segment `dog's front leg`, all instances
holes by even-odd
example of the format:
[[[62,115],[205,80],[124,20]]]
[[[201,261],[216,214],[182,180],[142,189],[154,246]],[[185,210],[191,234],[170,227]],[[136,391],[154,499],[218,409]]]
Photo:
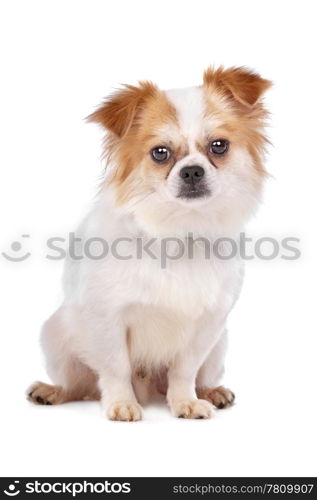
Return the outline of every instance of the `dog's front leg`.
[[[99,387],[101,395],[101,403],[103,412],[110,420],[129,421],[136,421],[142,419],[142,412],[141,407],[138,403],[132,385],[132,378],[130,361],[127,343],[127,329],[118,319],[111,316],[105,317],[103,313],[97,313],[94,311],[93,317],[89,314],[88,320],[89,338],[85,356],[90,367],[98,374],[99,380]]]
[[[198,369],[199,369],[199,364],[189,353],[183,356],[179,355],[168,372],[168,383],[167,400],[172,412],[175,417],[182,418],[199,419],[210,418],[212,415],[212,405],[205,400],[197,398],[195,388],[195,381]]]
[[[168,371],[168,381],[167,400],[173,415],[179,418],[202,419],[210,418],[212,415],[212,407],[210,403],[203,399],[198,399],[196,394],[195,385],[198,371],[218,337],[220,330],[219,325],[208,324],[194,332],[192,340],[183,351],[178,354]]]

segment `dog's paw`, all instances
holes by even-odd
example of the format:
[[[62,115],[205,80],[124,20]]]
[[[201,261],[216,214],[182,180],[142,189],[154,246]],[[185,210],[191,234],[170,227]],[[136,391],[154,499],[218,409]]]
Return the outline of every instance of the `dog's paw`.
[[[222,386],[214,388],[198,388],[196,392],[197,392],[198,397],[206,400],[211,402],[216,408],[220,409],[224,409],[229,407],[233,405],[235,398],[234,393],[230,390]]]
[[[171,406],[172,413],[175,417],[189,419],[208,419],[212,417],[212,406],[206,401],[202,399],[198,399],[194,400],[181,400],[173,402]]]
[[[142,407],[136,402],[123,400],[125,401],[118,401],[111,404],[109,406],[107,409],[107,416],[110,420],[119,421],[137,421],[142,419]]]
[[[39,405],[48,405],[59,404],[63,402],[63,391],[62,387],[58,386],[51,385],[40,382],[36,382],[27,390],[27,399],[32,402]]]

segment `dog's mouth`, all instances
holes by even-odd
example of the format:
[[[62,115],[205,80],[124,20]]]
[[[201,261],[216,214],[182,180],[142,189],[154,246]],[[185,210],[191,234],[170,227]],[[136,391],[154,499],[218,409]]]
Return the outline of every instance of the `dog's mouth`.
[[[177,196],[178,198],[191,200],[192,199],[206,198],[210,196],[211,195],[211,191],[207,188],[203,186],[196,187],[194,186],[182,186]]]

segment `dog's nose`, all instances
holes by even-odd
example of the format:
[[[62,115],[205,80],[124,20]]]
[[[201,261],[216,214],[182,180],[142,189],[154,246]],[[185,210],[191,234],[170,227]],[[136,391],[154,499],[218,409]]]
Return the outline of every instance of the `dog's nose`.
[[[179,173],[180,176],[186,184],[195,184],[201,181],[201,180],[205,173],[204,169],[200,166],[197,165],[193,166],[187,166],[182,168]]]

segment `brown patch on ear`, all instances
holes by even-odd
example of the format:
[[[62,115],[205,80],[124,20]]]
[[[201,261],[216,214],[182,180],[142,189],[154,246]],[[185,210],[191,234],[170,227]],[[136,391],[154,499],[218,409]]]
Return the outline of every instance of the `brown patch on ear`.
[[[234,67],[224,70],[222,66],[217,69],[210,67],[204,72],[204,85],[215,88],[222,91],[227,97],[232,98],[239,102],[241,104],[249,108],[253,107],[257,102],[261,96],[273,84],[268,80],[264,79],[254,72],[244,67]]]
[[[88,117],[88,121],[99,123],[105,128],[120,137],[122,137],[127,134],[133,123],[139,111],[143,108],[145,103],[148,98],[155,96],[158,89],[153,83],[146,81],[140,82],[138,87],[126,85],[107,99],[105,101],[97,110]]]

